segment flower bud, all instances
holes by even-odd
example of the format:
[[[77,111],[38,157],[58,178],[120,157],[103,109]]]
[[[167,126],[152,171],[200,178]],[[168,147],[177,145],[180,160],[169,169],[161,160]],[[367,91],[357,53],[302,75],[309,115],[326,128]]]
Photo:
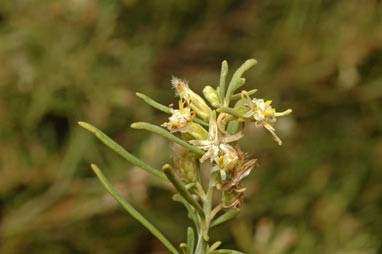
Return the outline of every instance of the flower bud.
[[[225,208],[240,208],[244,196],[243,193],[239,192],[231,191],[223,191],[222,200],[224,209]]]
[[[171,81],[177,93],[180,97],[188,102],[192,110],[205,121],[208,121],[212,112],[212,110],[211,109],[203,99],[203,98],[190,89],[187,83],[187,82],[181,80],[175,77],[173,77]]]
[[[218,94],[216,90],[210,86],[206,86],[203,90],[203,94],[204,96],[213,107],[220,107],[219,99]]]

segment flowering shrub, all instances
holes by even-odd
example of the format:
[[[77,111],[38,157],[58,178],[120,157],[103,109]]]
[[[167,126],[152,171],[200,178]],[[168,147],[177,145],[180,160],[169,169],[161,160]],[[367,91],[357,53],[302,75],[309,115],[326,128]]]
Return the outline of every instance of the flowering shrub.
[[[244,136],[244,125],[251,121],[259,128],[263,127],[270,132],[274,140],[281,146],[282,142],[277,135],[274,127],[278,117],[290,114],[293,110],[289,109],[278,113],[271,105],[272,101],[251,97],[257,90],[235,92],[245,84],[243,73],[257,63],[253,58],[245,62],[234,74],[226,88],[226,80],[228,69],[228,63],[223,60],[219,86],[215,88],[207,86],[203,89],[205,100],[191,89],[187,81],[173,77],[171,82],[179,99],[177,109],[159,104],[145,95],[137,93],[138,96],[151,106],[171,115],[162,127],[142,122],[132,124],[131,128],[144,129],[161,135],[175,143],[173,160],[175,168],[168,164],[164,165],[161,171],[153,168],[129,153],[99,130],[88,123],[80,122],[80,126],[94,133],[99,139],[126,159],[150,173],[172,183],[178,192],[172,199],[183,203],[195,225],[196,235],[193,228],[189,227],[187,233],[187,243],[179,244],[182,251],[189,254],[222,253],[242,253],[234,250],[218,249],[222,242],[209,243],[209,232],[211,228],[235,217],[239,212],[246,188],[242,187],[241,182],[257,164],[257,159],[251,157],[240,149],[238,142]],[[98,167],[92,163],[93,169],[107,190],[129,213],[146,227],[173,253],[179,253],[177,249],[150,223],[112,188]],[[200,172],[200,163],[206,163],[210,169],[205,175]],[[219,196],[221,201],[217,204],[213,203],[213,196]],[[203,186],[204,179],[207,175],[208,186]],[[179,132],[179,136],[173,135]]]

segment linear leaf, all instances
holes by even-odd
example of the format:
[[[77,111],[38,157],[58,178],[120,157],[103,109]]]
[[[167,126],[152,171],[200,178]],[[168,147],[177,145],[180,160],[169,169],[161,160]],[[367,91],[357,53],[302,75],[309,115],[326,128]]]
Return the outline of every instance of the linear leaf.
[[[97,138],[110,148],[120,155],[128,161],[133,164],[143,169],[149,173],[159,177],[167,181],[167,179],[165,175],[160,171],[148,165],[147,164],[128,152],[121,146],[114,141],[101,131],[94,126],[88,123],[84,122],[77,122],[80,126],[94,134]]]
[[[138,123],[133,123],[130,128],[139,129],[143,129],[152,132],[156,133],[170,140],[171,141],[176,143],[199,155],[203,155],[204,151],[196,147],[177,137],[171,133],[160,127],[155,125],[143,122],[136,122]]]
[[[190,193],[176,176],[174,171],[170,164],[165,164],[162,168],[162,169],[170,182],[171,182],[178,191],[181,196],[190,204],[194,207],[201,217],[203,218],[205,217],[204,212],[202,208],[198,202],[194,199]]]
[[[97,165],[93,164],[91,164],[91,166],[94,172],[106,190],[130,215],[138,221],[144,226],[155,236],[174,254],[179,254],[179,253],[176,249],[165,237],[158,229],[154,226],[142,215],[133,207],[125,200],[122,197],[117,191],[113,188]]]
[[[194,252],[195,242],[195,237],[194,230],[190,227],[188,227],[187,232],[187,244],[191,254],[195,253]]]
[[[223,223],[232,219],[238,215],[240,211],[235,209],[234,210],[230,210],[226,212],[214,220],[212,222],[210,226],[211,226],[211,228],[218,225]]]
[[[155,101],[149,97],[144,94],[140,93],[136,93],[137,96],[143,100],[148,104],[153,107],[165,113],[170,114],[171,114],[170,108],[166,106]],[[193,121],[200,124],[205,126],[209,126],[209,124],[202,120],[198,118],[194,118]]]
[[[218,250],[215,250],[208,253],[209,254],[245,254],[245,253],[238,251],[226,249],[222,249]]]
[[[236,70],[229,84],[226,95],[226,101],[228,101],[229,102],[232,95],[235,91],[243,85],[244,85],[245,80],[242,79],[242,77],[243,73],[249,69],[256,64],[257,64],[257,61],[254,59],[250,59],[246,61]]]

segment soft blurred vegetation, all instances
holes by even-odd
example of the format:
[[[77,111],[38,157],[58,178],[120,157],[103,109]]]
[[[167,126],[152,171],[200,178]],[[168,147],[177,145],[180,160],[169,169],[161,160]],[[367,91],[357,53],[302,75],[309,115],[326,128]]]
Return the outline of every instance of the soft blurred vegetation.
[[[136,91],[142,92],[167,105],[176,101],[169,83],[172,74],[187,79],[195,90],[200,92],[204,85],[217,85],[221,60],[228,60],[231,72],[248,58],[256,58],[260,63],[247,73],[247,89],[258,88],[257,96],[272,100],[278,110],[293,108],[293,114],[280,120],[276,127],[285,144],[279,148],[265,131],[249,126],[246,139],[242,141],[243,148],[259,159],[260,165],[244,183],[248,189],[240,218],[213,230],[213,240],[223,240],[225,248],[237,248],[249,253],[381,253],[382,221],[381,217],[382,121],[382,49],[381,2],[374,0],[317,0],[193,1],[189,0],[149,1],[124,0],[116,1],[86,0],[0,0],[0,253],[8,254],[125,253],[166,253],[160,243],[126,213],[107,195],[90,170],[90,161],[99,164],[115,187],[175,243],[186,240],[185,227],[190,224],[182,207],[171,200],[172,189],[124,161],[76,124],[79,119],[94,124],[131,152],[157,168],[171,159],[171,145],[161,137],[130,129],[129,125],[136,120],[159,124],[166,120],[166,115],[155,111],[135,96]]]

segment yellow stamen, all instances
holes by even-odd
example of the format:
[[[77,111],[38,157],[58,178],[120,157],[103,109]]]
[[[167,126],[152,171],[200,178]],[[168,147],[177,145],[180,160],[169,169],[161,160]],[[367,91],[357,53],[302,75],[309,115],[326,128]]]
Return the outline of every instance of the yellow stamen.
[[[224,156],[220,156],[219,159],[219,166],[220,168],[224,168]]]
[[[181,99],[179,102],[179,111],[182,113],[180,114],[184,114],[184,103]]]
[[[272,101],[273,100],[267,100],[265,103],[266,107],[267,106],[271,105]]]
[[[263,115],[266,116],[273,115],[275,113],[275,109],[273,109],[263,112]]]

